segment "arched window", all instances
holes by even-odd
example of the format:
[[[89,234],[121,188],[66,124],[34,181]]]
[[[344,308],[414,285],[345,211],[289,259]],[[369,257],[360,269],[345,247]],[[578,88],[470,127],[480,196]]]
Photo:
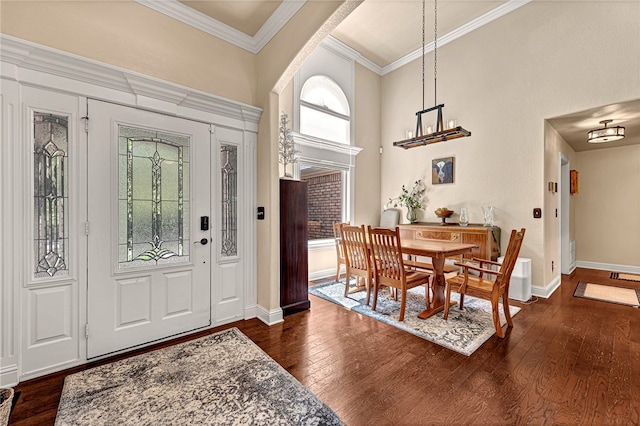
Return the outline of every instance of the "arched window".
[[[310,248],[324,246],[333,244],[333,223],[350,221],[352,216],[353,192],[353,184],[352,173],[355,166],[355,156],[361,149],[351,145],[351,112],[348,97],[337,82],[324,74],[311,74],[301,85],[299,93],[299,133],[294,134],[298,151],[298,164],[297,177],[301,180],[307,182],[308,198],[308,214]]]
[[[300,92],[300,133],[339,143],[350,144],[350,110],[347,98],[341,87],[331,79],[323,75],[316,75],[307,79]]]
[[[294,135],[298,161],[294,169],[294,177],[307,182],[309,235],[309,247],[310,251],[334,248],[333,222],[354,222],[355,157],[363,149],[355,146],[354,104],[355,61],[346,57],[328,45],[321,44],[307,59],[294,76],[293,89],[293,113]]]

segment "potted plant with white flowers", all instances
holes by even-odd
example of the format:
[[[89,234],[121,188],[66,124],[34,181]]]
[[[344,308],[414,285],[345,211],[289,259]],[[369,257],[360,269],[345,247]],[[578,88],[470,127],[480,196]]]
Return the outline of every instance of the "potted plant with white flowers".
[[[401,206],[402,207],[407,207],[407,220],[411,223],[417,222],[417,211],[423,209],[424,197],[426,189],[422,180],[416,180],[410,191],[404,184],[402,187],[401,193],[398,197],[389,199],[388,205],[395,207]]]

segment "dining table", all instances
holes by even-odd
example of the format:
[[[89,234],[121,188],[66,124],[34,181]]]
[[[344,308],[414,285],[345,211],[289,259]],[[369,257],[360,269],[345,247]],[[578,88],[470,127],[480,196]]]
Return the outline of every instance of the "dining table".
[[[433,302],[426,305],[426,309],[418,315],[418,318],[423,319],[429,318],[444,309],[445,299],[445,288],[446,284],[445,280],[444,271],[445,260],[447,257],[458,256],[472,251],[478,245],[453,241],[434,239],[403,239],[400,241],[402,253],[414,256],[430,257],[434,272],[433,297]]]

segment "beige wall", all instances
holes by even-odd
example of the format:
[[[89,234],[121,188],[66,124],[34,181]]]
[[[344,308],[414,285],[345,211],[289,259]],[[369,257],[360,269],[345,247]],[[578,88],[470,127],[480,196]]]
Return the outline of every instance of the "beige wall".
[[[381,77],[361,65],[356,64],[355,71],[355,145],[364,149],[356,156],[354,221],[356,225],[378,225],[380,220],[381,208],[380,198],[381,164],[379,149],[381,145],[380,122],[381,112]]]
[[[303,61],[332,29],[362,2],[358,0],[342,1],[307,2],[293,18],[265,47],[258,55],[258,91],[264,94],[266,101],[263,105],[263,114],[260,121],[258,139],[257,204],[265,207],[267,214],[265,220],[259,222],[257,228],[258,272],[258,304],[272,311],[279,308],[280,269],[279,246],[279,193],[278,128],[280,108],[287,107],[288,101],[279,99]]]
[[[468,207],[472,222],[482,222],[481,205],[496,205],[496,224],[503,228],[502,246],[505,248],[510,229],[525,227],[527,231],[520,256],[532,259],[532,284],[537,287],[548,286],[546,269],[551,265],[545,258],[544,220],[532,218],[533,207],[544,207],[545,181],[544,120],[550,117],[640,97],[640,2],[533,2],[441,48],[438,55],[438,103],[445,103],[445,118],[452,117],[473,133],[471,137],[405,151],[391,146],[393,141],[404,138],[405,131],[415,126],[414,112],[421,109],[420,78],[421,68],[419,59],[382,78],[382,177],[381,200],[398,195],[401,185],[429,175],[431,159],[455,156],[455,184],[427,186],[428,204],[422,218],[435,221],[432,211],[437,206],[447,206],[458,212],[460,207]],[[431,58],[430,54],[427,58],[427,107],[433,105]],[[615,61],[593,63],[598,54],[614,57]]]
[[[249,104],[258,106],[256,62],[255,55],[130,0],[115,1],[4,1],[0,3],[1,11],[0,26],[2,33],[133,71]]]
[[[578,262],[591,262],[640,267],[640,145],[586,151],[577,153],[577,169],[579,173],[579,194],[574,195],[576,210],[576,255]]]

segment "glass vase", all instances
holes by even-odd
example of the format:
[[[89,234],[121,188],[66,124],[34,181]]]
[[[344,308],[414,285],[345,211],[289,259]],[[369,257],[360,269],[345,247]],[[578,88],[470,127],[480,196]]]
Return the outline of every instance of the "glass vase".
[[[468,225],[469,221],[467,209],[463,207],[463,208],[460,209],[459,220],[459,225],[465,227]]]
[[[409,222],[409,223],[413,223],[417,222],[417,213],[416,209],[409,207],[407,209],[407,213],[406,217]]]
[[[482,226],[489,227],[493,227],[494,225],[494,207],[492,206],[483,206],[482,208],[484,219],[484,225]]]

